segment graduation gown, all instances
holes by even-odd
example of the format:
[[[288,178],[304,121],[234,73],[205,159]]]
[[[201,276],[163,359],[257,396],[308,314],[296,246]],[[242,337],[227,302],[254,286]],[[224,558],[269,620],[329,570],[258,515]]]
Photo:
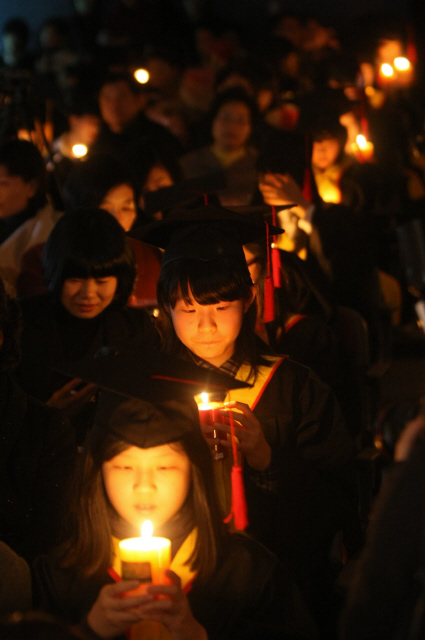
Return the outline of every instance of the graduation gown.
[[[174,558],[170,568],[180,575],[180,568],[184,571],[183,583],[193,615],[206,630],[209,640],[249,640],[268,639],[285,640],[317,637],[315,628],[288,573],[272,554],[255,540],[240,534],[233,534],[226,537],[215,571],[203,585],[195,576],[187,576],[188,570],[184,566],[186,552],[194,547],[187,538]],[[34,606],[52,613],[71,623],[76,624],[85,617],[95,601],[102,586],[113,581],[112,577],[105,572],[84,580],[74,569],[59,569],[53,554],[38,559],[33,565]],[[157,634],[144,636],[145,640],[162,637]]]

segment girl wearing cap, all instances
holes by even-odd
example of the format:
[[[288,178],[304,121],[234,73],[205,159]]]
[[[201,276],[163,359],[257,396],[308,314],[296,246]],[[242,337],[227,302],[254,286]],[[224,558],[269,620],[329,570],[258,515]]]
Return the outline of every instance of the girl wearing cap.
[[[155,404],[145,401],[125,398],[106,392],[101,395],[95,424],[87,440],[68,513],[70,537],[58,551],[37,560],[33,569],[35,605],[62,617],[92,638],[116,638],[130,629],[130,638],[183,640],[272,638],[315,637],[307,617],[300,620],[296,592],[284,569],[268,551],[247,536],[225,534],[214,486],[210,452],[200,432],[197,408],[194,402],[169,401]],[[171,561],[167,584],[148,586],[145,596],[128,593],[139,585],[137,581],[120,580],[120,563],[116,553],[119,539],[139,536],[141,523],[151,519],[155,535],[171,539]]]
[[[237,229],[243,228],[232,212],[222,210],[220,222],[218,210],[208,206],[190,214],[160,246],[166,246],[158,288],[158,299],[162,313],[161,328],[164,350],[193,360],[202,366],[217,367],[253,384],[252,389],[236,390],[224,399],[231,402],[221,413],[225,417],[232,408],[239,448],[245,459],[244,472],[251,531],[280,556],[289,561],[299,582],[319,611],[324,608],[319,596],[330,591],[323,578],[329,567],[327,556],[335,534],[347,526],[349,520],[356,517],[356,497],[353,488],[353,443],[344,423],[338,406],[329,388],[308,369],[284,357],[276,357],[255,335],[255,289],[251,280]],[[165,230],[173,224],[170,217],[162,226]],[[229,447],[230,443],[220,439],[221,445]],[[230,434],[230,427],[223,426]]]
[[[90,209],[66,214],[60,219],[50,235],[43,252],[44,277],[49,293],[22,299],[20,303],[23,317],[22,358],[18,371],[18,379],[25,391],[47,404],[63,409],[71,416],[80,442],[92,418],[92,398],[96,390],[94,385],[80,386],[81,381],[69,379],[53,370],[54,364],[64,360],[73,360],[94,354],[102,347],[116,348],[132,341],[138,344],[156,344],[156,333],[148,315],[143,309],[131,309],[125,306],[133,288],[136,271],[134,255],[118,222],[104,210]]]

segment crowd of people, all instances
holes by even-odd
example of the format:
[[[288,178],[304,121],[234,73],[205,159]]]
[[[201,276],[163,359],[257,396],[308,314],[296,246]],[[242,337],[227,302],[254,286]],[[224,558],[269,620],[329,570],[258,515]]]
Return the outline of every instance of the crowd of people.
[[[424,419],[420,403],[397,420],[404,427],[386,478],[375,440],[380,407],[379,378],[390,366],[393,350],[405,327],[424,320],[425,94],[412,25],[379,19],[360,40],[343,41],[335,29],[310,16],[274,12],[269,17],[269,29],[255,40],[187,4],[167,2],[74,0],[72,17],[47,19],[38,32],[38,48],[31,51],[29,27],[19,16],[2,25],[0,72],[0,475],[0,552],[3,571],[0,577],[0,635],[5,638],[112,638],[193,640],[220,639],[350,640],[381,637],[420,638],[424,544],[422,492],[407,500],[414,484],[422,485]],[[118,541],[139,536],[144,521],[151,520],[156,535],[171,540],[171,564],[158,581],[144,585],[122,573]],[[207,389],[216,408],[212,421],[200,420],[201,392]],[[391,553],[398,554],[397,580],[407,582],[391,586]],[[378,496],[379,507],[370,528],[370,502]],[[405,534],[410,536],[409,551],[398,550]],[[386,414],[386,428],[396,422]]]

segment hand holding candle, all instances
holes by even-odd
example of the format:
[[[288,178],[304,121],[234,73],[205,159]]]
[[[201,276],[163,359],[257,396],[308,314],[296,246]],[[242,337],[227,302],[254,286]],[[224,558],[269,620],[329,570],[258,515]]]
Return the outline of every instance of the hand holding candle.
[[[166,584],[167,582],[165,571],[169,568],[171,560],[171,543],[169,539],[156,537],[152,536],[153,529],[151,521],[147,520],[143,524],[140,538],[132,538],[121,540],[119,544],[119,555],[121,562],[121,577],[125,580],[138,580],[140,584],[136,589],[127,594],[135,595],[146,593],[146,589],[149,584]]]

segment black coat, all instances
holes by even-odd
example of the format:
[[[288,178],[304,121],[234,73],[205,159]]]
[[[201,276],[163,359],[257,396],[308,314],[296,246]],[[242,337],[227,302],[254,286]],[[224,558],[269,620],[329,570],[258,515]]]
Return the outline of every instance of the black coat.
[[[215,571],[205,584],[199,584],[195,577],[188,599],[193,615],[206,630],[209,640],[273,640],[284,640],[316,637],[315,629],[308,614],[290,577],[274,556],[261,545],[247,536],[232,534],[227,537]],[[84,618],[94,603],[102,586],[113,581],[107,574],[99,574],[83,581],[74,569],[59,569],[52,553],[49,557],[38,558],[33,567],[34,606],[54,614],[71,623],[75,624]]]
[[[89,320],[75,318],[66,312],[60,304],[49,293],[22,299],[20,303],[23,320],[23,331],[21,341],[21,361],[17,371],[18,382],[26,392],[44,402],[48,401],[52,394],[66,384],[70,379],[52,368],[63,360],[72,360],[94,355],[100,347],[122,348],[127,344],[154,346],[158,341],[158,335],[147,312],[143,309],[125,307],[121,309],[112,303],[96,318]],[[77,442],[81,442],[93,418],[94,403],[88,403],[81,413],[72,418],[77,436]]]
[[[0,401],[0,538],[26,559],[31,559],[36,555],[47,551],[58,542],[59,520],[69,477],[73,474],[76,449],[72,427],[64,418],[59,410],[47,407],[40,402],[26,395],[18,385],[4,374],[1,378]]]

